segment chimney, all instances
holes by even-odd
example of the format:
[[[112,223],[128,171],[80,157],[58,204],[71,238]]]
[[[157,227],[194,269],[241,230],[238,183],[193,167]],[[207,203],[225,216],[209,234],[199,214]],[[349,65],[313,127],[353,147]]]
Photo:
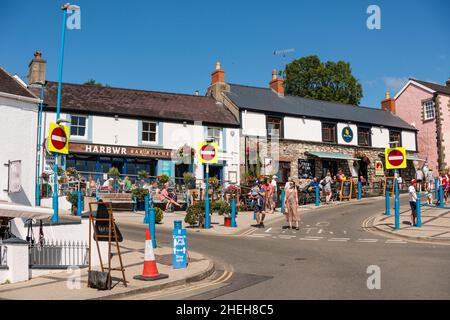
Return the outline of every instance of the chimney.
[[[46,60],[42,59],[42,54],[40,51],[36,51],[32,60],[29,64],[28,77],[28,86],[31,87],[40,87],[40,84],[46,83],[45,82]]]
[[[446,82],[446,86],[449,87],[450,87],[450,77]]]
[[[213,85],[217,83],[225,83],[225,71],[221,69],[220,63],[219,60],[216,64],[215,70],[211,75],[211,85]]]
[[[390,111],[394,113],[396,112],[395,105],[395,100],[390,98],[390,92],[388,91],[386,91],[385,99],[381,101],[381,107],[383,110]]]
[[[284,90],[283,83],[283,79],[277,77],[277,73],[276,69],[273,69],[272,74],[272,79],[270,82],[270,88],[279,95],[282,96],[284,96]]]

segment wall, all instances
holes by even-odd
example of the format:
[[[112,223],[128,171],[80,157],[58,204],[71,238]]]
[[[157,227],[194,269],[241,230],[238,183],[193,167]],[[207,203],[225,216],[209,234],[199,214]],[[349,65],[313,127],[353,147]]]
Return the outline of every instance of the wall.
[[[121,118],[115,119],[112,117],[92,116],[92,143],[115,145],[138,146],[138,121],[136,120]]]
[[[450,167],[450,96],[440,94],[437,99],[438,99],[438,103],[440,108],[441,117],[442,133],[441,131],[442,139],[442,148],[441,150],[443,154],[443,167],[448,168]]]
[[[396,100],[396,114],[406,122],[415,126],[418,130],[417,141],[419,154],[419,158],[428,159],[429,167],[437,171],[438,169],[438,150],[436,136],[436,120],[422,121],[422,111],[423,113],[422,100],[430,99],[434,96],[423,89],[411,84],[403,92]]]
[[[27,103],[5,98],[0,98],[0,109],[2,113],[2,122],[0,128],[0,144],[1,148],[0,157],[0,200],[19,203],[25,205],[35,205],[35,188],[36,166],[36,146],[37,118],[38,114],[37,109],[37,104]],[[4,165],[9,160],[21,160],[21,179],[22,191],[18,193],[13,193],[9,194],[3,190],[7,188],[8,180],[8,168]]]
[[[322,142],[322,133],[321,122],[318,120],[307,119],[290,117],[284,117],[284,138],[287,139]]]

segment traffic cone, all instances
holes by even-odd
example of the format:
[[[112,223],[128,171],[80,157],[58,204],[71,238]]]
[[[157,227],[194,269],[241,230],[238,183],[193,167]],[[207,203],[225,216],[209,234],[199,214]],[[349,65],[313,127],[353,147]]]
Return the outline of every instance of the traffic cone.
[[[145,251],[143,271],[142,275],[138,275],[134,276],[134,279],[147,281],[151,281],[161,279],[168,278],[168,275],[166,274],[159,273],[157,267],[152,244],[151,235],[149,229],[146,229]]]

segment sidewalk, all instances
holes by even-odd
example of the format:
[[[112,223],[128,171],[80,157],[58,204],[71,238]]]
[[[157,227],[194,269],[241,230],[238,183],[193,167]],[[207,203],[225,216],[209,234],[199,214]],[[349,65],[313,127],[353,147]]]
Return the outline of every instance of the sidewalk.
[[[169,278],[155,281],[142,281],[133,279],[133,276],[142,274],[144,254],[144,241],[138,242],[127,240],[120,244],[128,287],[124,287],[123,283],[119,283],[111,290],[102,291],[87,287],[87,268],[81,269],[81,289],[69,289],[69,280],[75,276],[65,271],[36,278],[23,282],[12,284],[6,284],[0,285],[0,299],[19,299],[48,300],[74,300],[97,299],[112,299],[138,293],[157,291],[165,288],[182,285],[190,282],[199,281],[211,275],[214,271],[214,266],[213,262],[204,256],[194,252],[189,252],[189,264],[187,269],[172,269],[172,257],[171,248],[165,247],[159,247],[154,250],[157,263],[158,271],[169,275]],[[121,277],[121,272],[117,271],[112,271],[113,285],[116,283],[115,277]],[[112,267],[119,267],[119,262],[117,256],[113,256],[112,263]],[[116,252],[113,246],[113,252]],[[98,267],[93,270],[99,270]]]
[[[421,215],[422,227],[418,228],[411,225],[411,217],[409,203],[400,206],[400,230],[396,231],[395,228],[395,213],[393,209],[391,209],[391,215],[387,216],[383,213],[372,218],[368,225],[382,232],[399,237],[422,241],[428,241],[444,243],[450,245],[450,209],[444,209],[428,207],[421,207]]]

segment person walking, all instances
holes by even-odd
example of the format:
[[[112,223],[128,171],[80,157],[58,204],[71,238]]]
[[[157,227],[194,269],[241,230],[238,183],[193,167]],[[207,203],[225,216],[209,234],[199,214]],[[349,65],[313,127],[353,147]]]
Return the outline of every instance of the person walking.
[[[273,206],[273,212],[277,211],[276,210],[277,202],[278,198],[277,181],[276,182],[277,177],[278,176],[274,175],[272,177],[271,183],[273,190],[272,200]]]
[[[268,213],[273,213],[275,208],[275,204],[273,200],[274,187],[273,186],[269,180],[266,180],[265,189],[266,189],[265,200],[266,205],[266,209]]]
[[[263,199],[264,195],[261,191],[260,185],[258,181],[256,181],[250,191],[249,196],[252,202],[252,206],[256,214],[257,221],[257,225],[251,225],[254,227],[260,228],[264,228],[264,223],[263,223],[265,216],[263,212]]]
[[[412,225],[415,226],[416,226],[417,211],[417,193],[415,188],[416,184],[416,179],[412,179],[411,182],[411,184],[408,189],[409,199],[409,201],[411,209],[411,217]]]
[[[419,192],[422,192],[422,185],[424,177],[424,175],[423,171],[419,168],[416,172],[416,182],[418,189]]]
[[[330,172],[327,172],[327,174],[325,178],[321,182],[324,187],[323,188],[326,195],[326,204],[329,204],[332,196],[332,190],[331,185],[333,182],[333,178],[332,180]]]
[[[292,225],[294,221],[296,225],[296,230],[299,230],[299,226],[298,207],[298,195],[297,190],[294,183],[292,181],[289,186],[285,191],[285,196],[284,205],[286,212],[286,217],[289,224],[289,229],[292,229]]]

